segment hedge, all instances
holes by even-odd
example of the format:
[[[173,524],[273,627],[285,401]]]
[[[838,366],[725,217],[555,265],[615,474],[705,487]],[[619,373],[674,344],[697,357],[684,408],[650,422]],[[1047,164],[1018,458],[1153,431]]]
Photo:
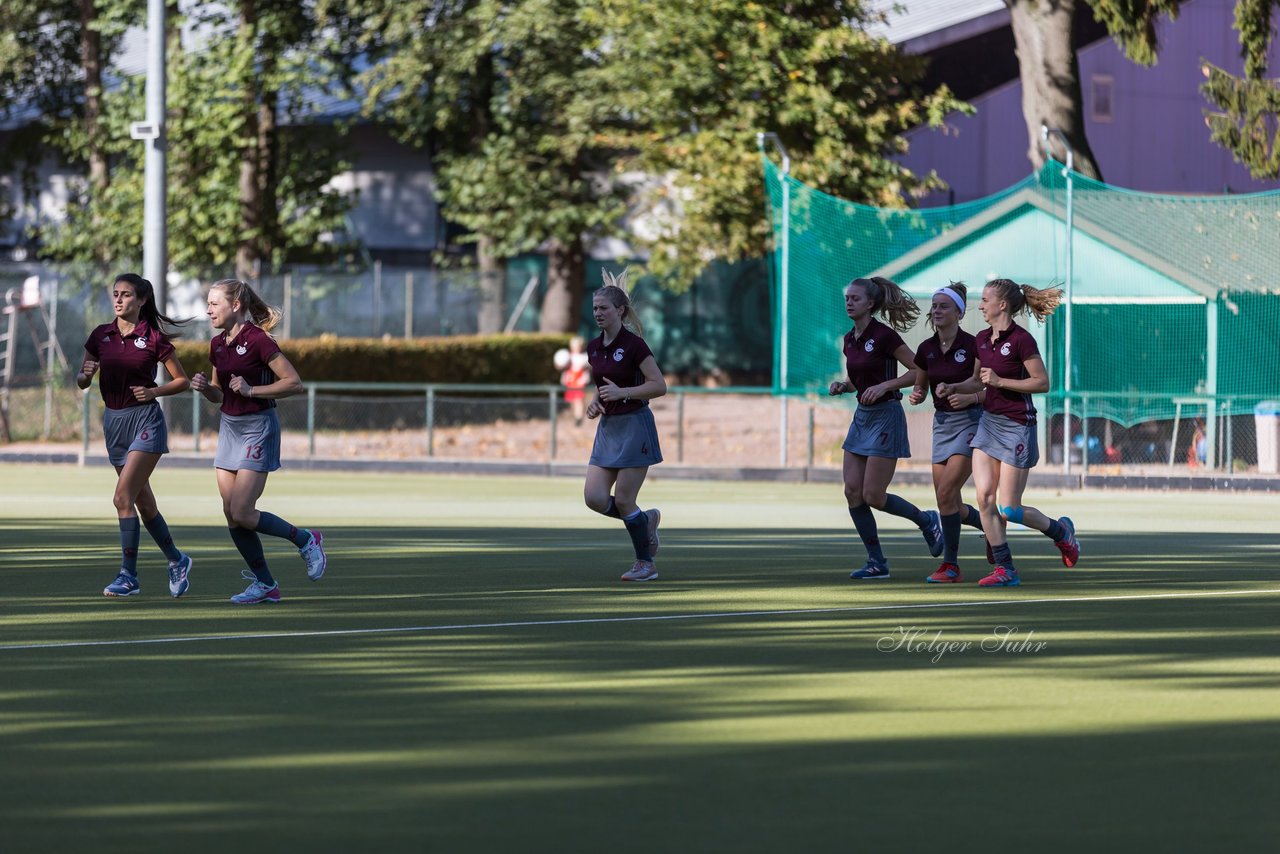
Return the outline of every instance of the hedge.
[[[305,381],[531,384],[556,384],[560,375],[551,362],[555,351],[568,345],[569,334],[514,334],[405,339],[370,339],[325,337],[313,339],[290,339],[279,342],[282,350]],[[181,362],[189,375],[199,371],[210,373],[208,340],[184,340],[174,341]]]

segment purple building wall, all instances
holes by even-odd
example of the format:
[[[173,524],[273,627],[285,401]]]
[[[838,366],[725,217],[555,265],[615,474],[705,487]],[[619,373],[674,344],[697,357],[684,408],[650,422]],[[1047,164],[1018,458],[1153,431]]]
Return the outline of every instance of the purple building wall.
[[[1280,188],[1280,181],[1257,181],[1224,150],[1210,142],[1203,112],[1209,105],[1198,89],[1205,81],[1201,69],[1202,58],[1239,75],[1244,68],[1237,34],[1232,27],[1235,0],[1197,0],[1185,4],[1177,22],[1161,21],[1158,64],[1148,69],[1129,61],[1110,38],[1081,50],[1079,59],[1088,137],[1106,181],[1113,185],[1150,192],[1197,194],[1241,193]],[[920,129],[908,135],[912,149],[901,161],[916,172],[936,171],[950,185],[954,194],[935,194],[921,203],[925,206],[967,201],[995,193],[1031,174],[1021,100],[1023,87],[1016,81],[972,101],[978,112],[972,117],[952,115],[947,130]],[[1272,46],[1271,74],[1280,74],[1280,45]],[[1106,90],[1110,90],[1110,117],[1106,117]]]

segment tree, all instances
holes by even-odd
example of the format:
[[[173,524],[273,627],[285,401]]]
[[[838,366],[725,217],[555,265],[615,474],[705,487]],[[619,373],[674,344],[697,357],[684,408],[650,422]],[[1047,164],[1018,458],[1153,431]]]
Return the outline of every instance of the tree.
[[[623,212],[620,187],[608,169],[615,156],[583,113],[585,77],[600,61],[600,33],[588,14],[594,4],[580,0],[460,0],[367,0],[358,7],[371,24],[362,44],[376,62],[363,77],[369,112],[387,121],[400,139],[429,151],[437,170],[440,200],[450,220],[470,230],[469,240],[476,243],[482,294],[481,331],[498,331],[502,320],[501,259],[545,247],[549,256],[547,288],[539,321],[543,331],[576,331],[585,290],[585,239],[614,231]]]
[[[171,0],[167,105],[169,252],[171,266],[192,273],[236,263],[241,275],[251,274],[258,263],[278,264],[291,257],[322,257],[328,252],[322,237],[340,228],[350,202],[325,186],[344,167],[341,126],[315,124],[308,111],[306,94],[333,86],[342,71],[320,48],[321,38],[305,4],[268,0],[198,7],[192,25],[205,41],[184,47],[177,42],[182,23]],[[129,124],[144,113],[144,79],[128,78],[98,94],[96,107],[75,110],[49,138],[71,162],[86,164],[88,175],[62,225],[46,236],[45,252],[59,259],[113,262],[140,258],[143,228],[143,149],[129,135]],[[135,19],[139,0],[95,0],[99,29]]]
[[[918,124],[940,125],[948,111],[968,109],[943,88],[931,93],[918,92],[925,62],[867,34],[865,26],[878,18],[866,3],[841,0],[794,0],[785,4],[726,0],[684,0],[659,4],[640,0],[600,0],[592,10],[607,33],[608,52],[583,96],[596,99],[594,120],[599,133],[619,136],[613,147],[633,153],[620,167],[655,177],[640,207],[651,229],[649,270],[675,289],[687,287],[714,258],[731,262],[766,253],[769,237],[755,134],[775,131],[790,152],[795,177],[826,192],[869,204],[904,207],[911,196],[941,186],[935,175],[914,175],[893,158],[907,149],[902,133]]]
[[[1205,71],[1208,81],[1201,90],[1217,110],[1205,110],[1212,141],[1232,151],[1237,161],[1248,167],[1256,179],[1277,179],[1280,175],[1280,79],[1265,79],[1274,32],[1272,21],[1275,10],[1280,8],[1280,0],[1240,0],[1236,6],[1235,19],[1246,61],[1243,77],[1237,77],[1206,62]]]

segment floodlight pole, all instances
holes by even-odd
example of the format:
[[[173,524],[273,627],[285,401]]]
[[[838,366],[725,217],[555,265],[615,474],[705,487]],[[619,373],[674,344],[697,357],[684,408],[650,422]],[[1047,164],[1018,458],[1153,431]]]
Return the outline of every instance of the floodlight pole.
[[[791,164],[789,154],[776,132],[758,132],[757,137],[758,147],[764,152],[767,142],[771,142],[777,149],[782,159],[782,209],[782,234],[779,243],[780,262],[779,291],[779,386],[782,392],[780,411],[780,465],[785,468],[788,462],[788,414],[787,397],[789,374],[789,330],[788,326],[789,278],[790,189],[788,180]]]
[[[144,200],[144,238],[143,261],[144,277],[150,281],[154,289],[155,306],[163,313],[166,306],[167,243],[166,152],[165,104],[166,100],[166,0],[148,0],[146,107],[146,129],[142,132],[135,130],[134,136],[145,140],[146,150],[144,168],[145,195]]]
[[[1065,364],[1064,379],[1064,420],[1063,443],[1064,474],[1071,474],[1070,448],[1072,375],[1073,371],[1072,352],[1073,327],[1072,316],[1073,262],[1073,150],[1065,133],[1042,124],[1041,135],[1047,154],[1052,157],[1050,135],[1056,135],[1060,140],[1066,152],[1064,175],[1066,179],[1066,280],[1064,288],[1064,360]],[[1082,448],[1082,463],[1086,458],[1089,450],[1087,446]]]

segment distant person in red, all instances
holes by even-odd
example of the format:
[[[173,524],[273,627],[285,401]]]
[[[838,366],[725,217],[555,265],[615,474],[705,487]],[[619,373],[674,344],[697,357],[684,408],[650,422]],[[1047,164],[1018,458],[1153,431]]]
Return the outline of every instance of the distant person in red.
[[[561,369],[560,384],[565,388],[564,399],[570,406],[577,426],[581,426],[584,420],[586,405],[586,388],[590,381],[591,373],[583,337],[575,336],[570,340],[568,350],[559,350],[555,355],[556,368]]]
[[[923,511],[901,497],[887,492],[899,459],[911,457],[901,389],[915,384],[917,369],[912,352],[898,333],[912,327],[919,315],[918,305],[895,283],[883,277],[854,278],[844,289],[845,312],[854,325],[842,340],[847,380],[833,381],[828,388],[831,395],[856,393],[858,404],[844,443],[843,481],[848,511],[867,553],[866,565],[850,573],[851,580],[889,579],[889,565],[879,541],[877,524],[872,507],[912,521],[920,530],[933,557],[942,554],[943,536],[937,511]],[[888,325],[875,318],[878,313],[888,321]]]
[[[634,546],[635,560],[631,569],[621,576],[623,581],[650,581],[659,578],[653,559],[659,547],[658,527],[662,518],[659,509],[640,510],[636,501],[650,466],[663,461],[649,400],[666,394],[666,381],[642,335],[644,330],[629,299],[626,272],[616,277],[604,271],[605,284],[593,293],[592,314],[602,333],[586,346],[591,372],[596,385],[596,394],[584,413],[591,419],[600,418],[584,487],[585,504],[597,513],[622,520]]]
[[[327,567],[321,531],[298,528],[271,513],[258,511],[255,507],[265,488],[268,474],[280,468],[280,430],[275,401],[303,391],[302,379],[268,332],[281,320],[280,310],[266,304],[245,282],[226,278],[212,285],[207,299],[207,315],[218,334],[210,343],[211,376],[197,372],[190,385],[209,401],[221,404],[219,437],[215,460],[217,482],[232,540],[249,568],[241,573],[250,583],[244,592],[230,598],[236,605],[280,602],[279,586],[268,568],[259,533],[287,539],[298,548],[312,582],[321,579]]]
[[[75,381],[80,389],[88,389],[95,374],[99,375],[99,388],[104,402],[103,429],[108,458],[119,474],[113,498],[119,522],[123,563],[117,576],[102,592],[105,597],[126,597],[140,593],[137,564],[141,520],[168,560],[170,593],[176,598],[188,590],[192,559],[175,547],[166,522],[159,510],[148,480],[163,454],[168,453],[166,420],[155,399],[183,392],[191,385],[170,341],[177,327],[190,321],[175,321],[157,311],[152,283],[134,273],[118,275],[110,291],[116,319],[93,329],[85,344],[85,359]],[[159,387],[155,381],[157,364],[163,364],[173,379]]]
[[[918,405],[931,395],[934,407],[932,445],[932,474],[944,542],[943,561],[937,570],[925,579],[932,583],[957,583],[963,581],[958,560],[960,534],[963,523],[982,530],[981,516],[976,508],[963,502],[961,492],[972,471],[972,450],[970,443],[977,431],[981,413],[982,392],[954,395],[943,400],[935,392],[940,383],[958,383],[972,377],[977,356],[977,344],[974,336],[959,327],[966,310],[967,288],[962,282],[954,282],[934,292],[927,321],[935,334],[922,342],[913,357],[917,367],[916,385],[909,396],[909,403]]]
[[[1073,521],[1065,516],[1055,520],[1035,508],[1021,504],[1029,472],[1039,459],[1035,406],[1031,395],[1048,391],[1050,383],[1034,337],[1013,319],[1026,310],[1042,322],[1060,304],[1061,289],[1038,289],[1006,279],[994,279],[985,286],[979,308],[989,327],[977,334],[978,358],[973,376],[961,383],[939,383],[935,392],[942,399],[982,392],[984,410],[972,442],[974,478],[984,531],[993,556],[994,572],[979,581],[979,586],[1018,586],[1021,582],[1005,535],[1008,521],[1036,529],[1053,539],[1067,568],[1075,566],[1080,552]]]

